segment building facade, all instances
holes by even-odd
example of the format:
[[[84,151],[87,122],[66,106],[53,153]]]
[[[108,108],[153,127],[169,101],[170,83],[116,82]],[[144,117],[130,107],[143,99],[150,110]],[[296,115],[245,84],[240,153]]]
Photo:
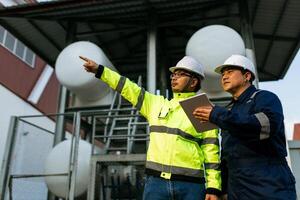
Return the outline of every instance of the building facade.
[[[0,105],[0,164],[2,163],[3,155],[11,116],[32,115],[55,113],[57,108],[59,84],[58,80],[56,78],[53,68],[40,58],[25,45],[9,32],[0,25]],[[54,121],[48,118],[44,124],[54,125]]]

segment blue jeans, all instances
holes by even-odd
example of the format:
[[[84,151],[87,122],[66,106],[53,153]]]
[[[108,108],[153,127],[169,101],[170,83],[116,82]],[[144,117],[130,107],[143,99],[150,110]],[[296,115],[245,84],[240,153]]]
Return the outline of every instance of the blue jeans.
[[[149,176],[148,175],[145,184],[143,196],[143,200],[204,200],[205,198],[205,184],[196,183],[190,182],[169,180],[157,177]]]

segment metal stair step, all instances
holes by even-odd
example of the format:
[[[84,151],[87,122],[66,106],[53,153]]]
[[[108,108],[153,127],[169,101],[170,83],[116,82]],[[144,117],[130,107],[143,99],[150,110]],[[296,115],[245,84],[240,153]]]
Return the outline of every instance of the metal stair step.
[[[127,140],[127,137],[121,137],[123,136],[119,137],[115,136],[117,137],[114,137],[110,138],[111,141],[116,140]]]
[[[119,151],[123,150],[127,150],[127,148],[125,147],[111,147],[106,150],[111,151],[116,151],[121,150]]]
[[[116,121],[124,121],[128,120],[129,121],[131,117],[123,117],[121,118],[115,118]]]
[[[134,139],[129,139],[129,141],[146,141],[150,139],[147,138],[138,138]]]
[[[128,130],[128,126],[124,127],[114,127],[113,130]]]

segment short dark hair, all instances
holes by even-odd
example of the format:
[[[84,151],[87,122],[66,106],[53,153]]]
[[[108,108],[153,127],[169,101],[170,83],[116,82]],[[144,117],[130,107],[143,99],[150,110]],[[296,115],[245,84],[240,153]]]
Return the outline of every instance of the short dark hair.
[[[246,69],[241,68],[240,71],[241,69],[242,74],[244,74],[248,72],[251,74],[251,77],[249,81],[251,85],[252,83],[253,82],[255,78],[254,74],[250,71]]]

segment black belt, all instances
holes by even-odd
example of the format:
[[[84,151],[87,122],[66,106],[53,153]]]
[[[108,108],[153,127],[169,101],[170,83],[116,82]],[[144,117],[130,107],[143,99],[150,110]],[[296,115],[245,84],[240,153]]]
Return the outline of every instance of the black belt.
[[[145,170],[145,174],[150,175],[148,176],[158,177],[165,180],[171,180],[184,181],[189,182],[198,183],[200,184],[205,183],[205,178],[203,177],[192,177],[183,175],[173,174],[171,175],[170,179],[166,179],[161,177],[161,174],[162,172],[147,168]]]

